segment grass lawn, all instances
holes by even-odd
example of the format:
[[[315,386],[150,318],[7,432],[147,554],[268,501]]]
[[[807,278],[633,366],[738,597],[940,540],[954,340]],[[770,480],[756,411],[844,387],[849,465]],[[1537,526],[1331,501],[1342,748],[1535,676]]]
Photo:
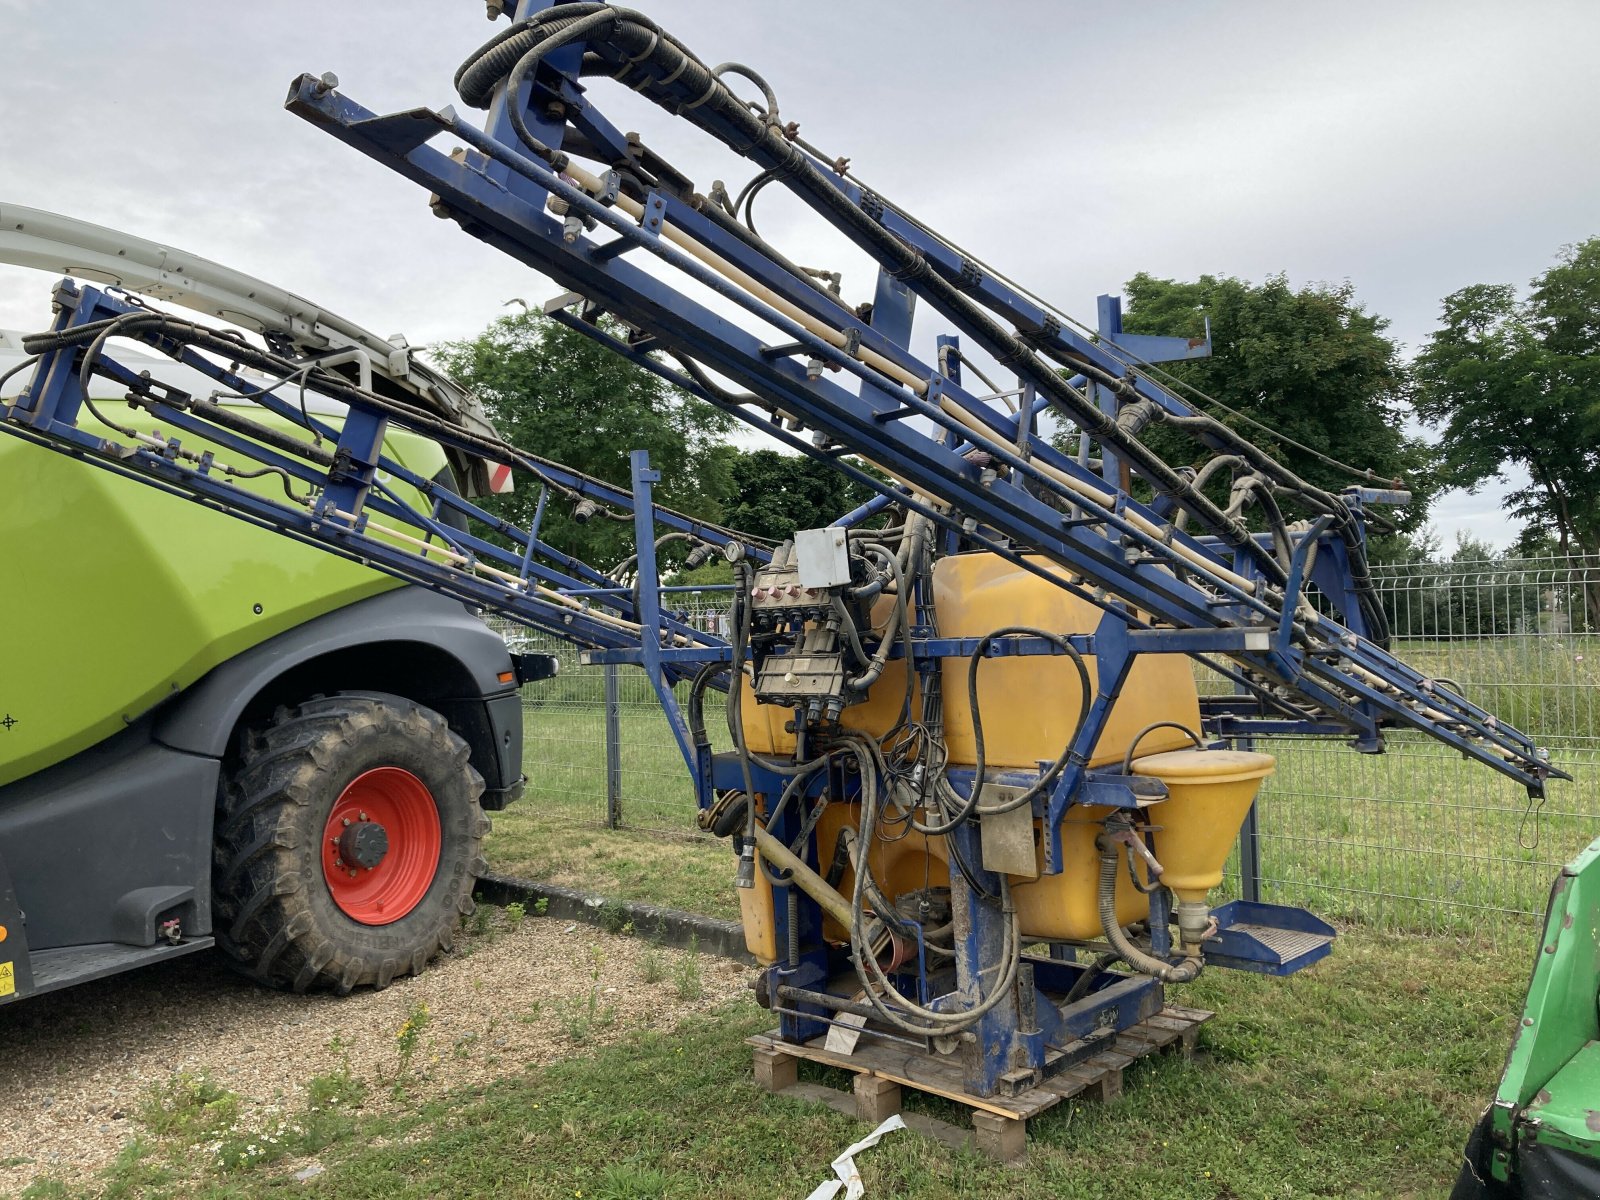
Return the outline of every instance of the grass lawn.
[[[1399,739],[1392,754],[1374,760],[1331,745],[1273,744],[1281,768],[1261,812],[1268,899],[1306,904],[1347,924],[1332,959],[1285,981],[1216,970],[1180,993],[1182,1002],[1216,1009],[1194,1064],[1165,1059],[1135,1068],[1125,1097],[1110,1106],[1068,1105],[1035,1121],[1028,1168],[1012,1173],[920,1138],[897,1135],[861,1159],[869,1187],[884,1196],[1432,1196],[1446,1193],[1470,1122],[1492,1093],[1520,1004],[1536,925],[1513,910],[1541,908],[1557,860],[1592,837],[1593,784],[1556,805],[1537,850],[1518,845],[1523,802],[1473,766]],[[743,1036],[772,1024],[760,1010],[738,1005],[709,1023],[505,1084],[450,1117],[422,1121],[435,1145],[466,1120],[495,1140],[525,1138],[566,1174],[529,1185],[533,1196],[802,1195],[822,1177],[818,1168],[860,1131],[832,1113],[754,1091]],[[603,830],[604,767],[577,755],[562,764],[561,788],[536,787],[530,801],[498,817],[490,857],[500,870],[735,917],[727,846],[643,829]],[[623,738],[646,784],[663,780],[650,818],[692,830],[691,797],[669,741],[649,712],[623,709]],[[552,747],[570,746],[590,717],[577,709],[530,714]],[[408,1177],[396,1167],[390,1183],[420,1195],[450,1176]],[[965,1113],[919,1096],[909,1103],[960,1123]],[[523,1125],[533,1102],[564,1113]],[[631,1097],[666,1095],[680,1102],[671,1111]],[[495,1178],[473,1175],[468,1187],[490,1187]],[[627,1162],[615,1161],[616,1144],[630,1147]]]
[[[674,836],[629,829],[615,830],[554,819],[524,809],[495,814],[489,857],[491,867],[500,873],[589,891],[610,898],[661,904],[728,919],[738,919],[738,905],[733,886],[736,860],[727,843],[706,838]]]
[[[1193,1062],[1161,1057],[1131,1068],[1123,1097],[1107,1105],[1065,1103],[1034,1121],[1027,1166],[1010,1169],[908,1132],[895,1134],[859,1158],[869,1197],[937,1200],[946,1197],[1224,1198],[1308,1196],[1427,1197],[1445,1195],[1470,1123],[1493,1089],[1525,978],[1526,955],[1496,954],[1464,940],[1404,937],[1367,931],[1343,940],[1330,960],[1286,981],[1217,970],[1181,991],[1183,1001],[1217,1010]],[[305,1158],[253,1166],[172,1187],[161,1163],[184,1152],[181,1135],[130,1153],[96,1185],[78,1192],[43,1184],[28,1199],[85,1195],[239,1197],[302,1194],[341,1199],[505,1196],[603,1200],[656,1197],[799,1197],[824,1179],[827,1164],[863,1127],[817,1104],[766,1095],[753,1086],[744,1037],[769,1027],[772,1019],[749,1002],[738,1002],[687,1023],[670,1035],[642,1034],[595,1054],[501,1077],[399,1115],[344,1114],[345,1125],[314,1157],[323,1172],[310,1184],[293,1180]],[[908,1107],[964,1122],[956,1106],[908,1094]],[[808,1066],[802,1076],[840,1084],[844,1079]]]

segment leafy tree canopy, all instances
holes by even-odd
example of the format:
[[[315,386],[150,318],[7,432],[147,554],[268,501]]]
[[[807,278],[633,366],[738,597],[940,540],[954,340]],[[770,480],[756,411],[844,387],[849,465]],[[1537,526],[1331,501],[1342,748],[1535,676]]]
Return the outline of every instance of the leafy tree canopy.
[[[1445,298],[1441,326],[1430,338],[1414,365],[1414,402],[1420,415],[1440,430],[1441,468],[1446,484],[1472,489],[1491,479],[1504,478],[1505,467],[1515,464],[1528,472],[1531,482],[1508,495],[1511,513],[1525,522],[1524,544],[1552,537],[1560,553],[1600,553],[1600,237],[1564,249],[1557,263],[1535,280],[1525,301],[1508,285],[1477,283]]]
[[[740,454],[730,462],[731,488],[724,499],[727,524],[746,532],[775,541],[791,538],[796,530],[823,527],[877,494],[846,476],[833,465],[802,455],[792,455],[764,449]]]
[[[718,410],[665,384],[662,380],[583,335],[531,311],[501,317],[475,338],[442,344],[432,350],[444,370],[481,397],[503,437],[520,448],[557,461],[626,488],[630,486],[629,452],[641,448],[650,451],[652,466],[663,474],[656,493],[660,502],[710,520],[722,519],[722,501],[732,488],[730,468],[738,453],[724,443],[734,421]],[[581,526],[572,520],[569,503],[556,494],[548,504],[542,530],[547,541],[595,565],[608,566],[632,553],[632,524],[597,518]],[[540,488],[524,477],[514,493],[485,500],[484,508],[524,525],[531,521]]]
[[[1400,477],[1415,497],[1404,511],[1387,513],[1404,531],[1421,527],[1435,488],[1425,444],[1403,432],[1408,407],[1398,347],[1384,333],[1388,320],[1363,310],[1350,284],[1292,287],[1282,273],[1257,284],[1236,278],[1206,275],[1186,283],[1141,273],[1128,282],[1124,327],[1129,333],[1202,337],[1209,316],[1214,341],[1212,357],[1159,366],[1178,380],[1276,431],[1276,437],[1177,388],[1200,408],[1229,423],[1311,483],[1335,493],[1360,481],[1293,442],[1341,463],[1374,473],[1376,487]],[[1159,427],[1148,432],[1150,442],[1174,465],[1196,464],[1210,455],[1185,436]]]

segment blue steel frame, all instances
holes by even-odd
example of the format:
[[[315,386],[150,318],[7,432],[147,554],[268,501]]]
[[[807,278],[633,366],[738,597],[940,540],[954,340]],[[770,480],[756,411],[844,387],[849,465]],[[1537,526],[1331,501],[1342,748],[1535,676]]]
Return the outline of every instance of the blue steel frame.
[[[1234,550],[1232,563],[1215,545],[1176,530],[1155,510],[1118,491],[1106,504],[1071,492],[1084,516],[1074,522],[1028,489],[1062,490],[1036,463],[1095,487],[1104,482],[981,402],[951,379],[915,359],[874,312],[868,324],[835,300],[804,286],[676,197],[655,193],[642,223],[625,217],[510,144],[503,102],[491,114],[489,134],[475,129],[453,114],[416,110],[379,117],[306,75],[291,90],[290,109],[430,190],[436,210],[456,216],[470,233],[582,293],[552,312],[804,452],[832,456],[648,357],[565,310],[581,298],[624,319],[655,347],[678,350],[752,389],[768,407],[792,414],[830,440],[888,468],[914,489],[947,502],[978,525],[966,537],[1104,608],[1124,609],[1128,623],[1147,628],[1289,629],[1262,650],[1229,649],[1220,670],[1259,701],[1254,725],[1283,710],[1265,691],[1275,684],[1295,691],[1301,703],[1278,730],[1322,734],[1332,724],[1376,748],[1381,721],[1415,727],[1539,792],[1552,771],[1532,741],[1365,639],[1358,612],[1303,619],[1294,590],[1275,600],[1247,550]],[[796,305],[830,321],[851,340],[928,381],[924,394],[898,384],[717,275],[660,236],[671,224]],[[971,292],[1024,327],[1045,331],[1059,348],[1110,369],[1127,370],[1109,347],[1061,328],[1031,301],[981,272]],[[792,341],[775,346],[699,303],[682,289],[628,262],[629,253],[649,254],[760,318]],[[935,405],[949,399],[997,443],[1023,443],[1027,455],[995,452],[1017,479],[989,478],[964,456],[967,428]],[[623,153],[625,140],[568,80],[553,86],[592,143]],[[935,270],[960,273],[960,257],[888,208],[881,223],[923,252]],[[542,211],[548,194],[617,236],[607,243],[582,234],[569,241],[566,224]],[[1145,377],[1133,375],[1138,392],[1176,413],[1193,413],[1182,400]],[[1032,548],[1088,583],[1066,582],[1000,541]],[[857,395],[796,360],[803,354],[861,381]],[[444,133],[471,147],[458,159],[428,145]],[[912,426],[909,415],[924,417],[946,433],[944,441]],[[946,527],[955,527],[947,514],[907,499]],[[902,284],[884,271],[879,296]],[[859,190],[841,178],[840,191],[860,202]]]
[[[728,543],[726,534],[662,511],[652,500],[658,476],[641,450],[632,454],[632,493],[610,488],[541,459],[539,475],[633,511],[640,586],[636,591],[549,547],[536,537],[546,494],[528,531],[514,529],[381,453],[388,426],[417,427],[415,417],[355,402],[337,425],[309,416],[297,405],[221,366],[159,326],[132,336],[335,446],[322,463],[267,445],[207,418],[184,396],[102,354],[93,370],[127,387],[165,434],[133,446],[85,427],[80,356],[72,349],[44,354],[27,391],[4,414],[1,428],[117,473],[149,483],[588,647],[590,662],[639,664],[651,681],[690,771],[701,808],[744,784],[738,761],[695,741],[671,685],[696,667],[732,658],[727,642],[681,624],[664,608],[654,541],[658,522]],[[1096,1030],[1120,1029],[1160,1010],[1163,989],[1152,979],[1108,973],[1071,1006],[1059,1001],[1086,968],[1078,963],[1028,956],[1014,997],[979,1020],[977,1036],[996,1051],[971,1060],[968,1087],[990,1095],[1013,1066],[1059,1069],[1071,1064]],[[1217,652],[1266,643],[1267,631],[1230,628],[1175,630],[1134,629],[1120,612],[1109,608],[1095,633],[1067,637],[1074,650],[1098,660],[1100,688],[1059,783],[1035,808],[1047,832],[1047,871],[1061,870],[1060,823],[1071,803],[1135,809],[1159,796],[1152,781],[1087,768],[1088,757],[1136,653]],[[932,970],[922,955],[896,982],[921,1000],[950,1004],[996,966],[1004,951],[1002,922],[959,874],[951,880],[960,937],[955,972]],[[807,898],[775,909],[777,938],[787,946],[792,918],[800,953],[771,968],[770,988],[823,992],[844,967],[840,951],[822,940],[820,909]],[[57,332],[144,311],[99,289],[63,284],[56,292]],[[271,468],[308,488],[304,507],[239,489],[222,470],[238,461]],[[931,632],[932,598],[923,598],[928,621],[912,640],[913,669],[926,674],[946,658],[971,657],[983,639],[939,637]],[[802,999],[777,1004],[784,1036],[804,1040],[826,1030],[827,1007]],[[1047,638],[1009,636],[991,639],[984,652],[993,657],[1061,653]],[[804,792],[806,801],[853,798],[860,786],[831,769]],[[638,622],[633,633],[548,598],[595,600]],[[508,550],[445,524],[445,511],[488,523],[514,543]],[[394,538],[396,523],[449,550],[454,560],[440,562]],[[956,832],[966,861],[981,862],[979,830]],[[771,833],[786,840],[799,834],[798,809],[773,823]],[[1038,773],[996,771],[989,781],[1027,787]],[[785,781],[756,766],[757,793],[773,795]],[[970,771],[955,769],[949,782],[964,797],[977,782]],[[427,510],[405,503],[397,482],[432,498]],[[1255,970],[1292,970],[1305,963],[1263,964],[1245,955],[1237,960]],[[999,877],[975,867],[979,883],[993,893]],[[484,579],[485,562],[515,568]],[[843,519],[857,521],[883,505],[870,504]],[[804,851],[814,867],[819,853],[813,834]],[[1315,919],[1289,912],[1287,922]],[[540,560],[561,559],[562,571]]]
[[[1057,783],[1036,801],[1048,874],[1063,870],[1061,822],[1074,803],[1136,809],[1152,785],[1087,765],[1138,653],[1187,653],[1215,667],[1240,694],[1208,699],[1204,717],[1212,735],[1351,735],[1358,749],[1381,750],[1381,724],[1415,727],[1539,792],[1553,772],[1534,742],[1367,640],[1344,545],[1321,525],[1298,537],[1282,577],[1264,541],[1189,534],[1173,526],[1171,497],[1140,504],[1122,487],[1123,463],[1103,444],[1099,475],[1056,450],[1038,431],[1044,362],[1013,362],[1023,402],[1012,416],[962,386],[957,335],[941,336],[937,369],[909,351],[916,299],[937,299],[883,262],[870,320],[811,287],[671,193],[651,192],[637,221],[614,208],[615,186],[596,198],[523,151],[510,129],[512,104],[551,146],[566,134],[534,98],[559,98],[586,142],[623,161],[628,140],[597,111],[576,79],[583,45],[554,52],[519,97],[497,96],[484,132],[448,112],[371,113],[308,75],[292,87],[288,108],[430,191],[436,211],[456,218],[474,235],[575,290],[549,306],[551,316],[793,448],[828,460],[881,495],[835,523],[858,524],[894,502],[926,515],[946,531],[946,544],[985,548],[1100,608],[1098,628],[1069,641],[1097,661],[1098,687]],[[81,428],[77,352],[50,351],[0,427],[578,643],[593,662],[637,664],[648,673],[704,806],[744,784],[739,762],[696,742],[671,686],[707,664],[731,661],[728,642],[678,622],[664,604],[655,547],[662,526],[728,548],[737,535],[663,510],[652,501],[659,474],[635,451],[631,493],[528,456],[515,462],[542,481],[633,514],[639,586],[634,590],[540,541],[546,489],[530,529],[517,530],[390,461],[380,451],[389,424],[473,450],[436,425],[356,395],[338,428],[310,418],[157,327],[130,334],[334,444],[331,462],[308,461],[225,428],[106,357],[95,369],[127,385],[171,437],[132,449]],[[1028,957],[1014,994],[980,1020],[966,1083],[977,1094],[993,1094],[1011,1071],[1065,1065],[1067,1048],[1100,1027],[1125,1028],[1161,1006],[1159,984],[1110,973],[1073,1006],[1058,1000],[1086,968],[1074,962]],[[1124,335],[1116,301],[1102,297],[1097,340],[1080,334],[821,162],[836,190],[1038,346],[1129,380],[1139,395],[1182,417],[1194,412],[1182,399],[1131,368],[1138,362],[1203,354],[1207,346]],[[783,994],[824,992],[843,966],[840,950],[823,942],[819,907],[781,886],[775,915],[780,946],[794,945],[768,978],[786,1037],[802,1041],[824,1030],[828,1006]],[[956,971],[931,971],[920,955],[899,980],[911,995],[956,1007],[973,1002],[1005,950],[1001,917],[983,897],[999,880],[974,864],[972,880],[951,872],[958,938]],[[203,439],[234,458],[271,467],[311,491],[305,508],[243,490],[216,475],[216,454],[183,459],[182,435]],[[689,238],[846,339],[844,351],[687,254],[666,230]],[[937,637],[931,596],[919,595],[910,666],[926,679],[944,658],[971,656],[979,641]],[[139,310],[92,287],[58,290],[58,330]],[[655,357],[660,348],[680,353],[752,390],[734,397]],[[1293,971],[1326,950],[1287,964],[1262,959],[1236,934],[1217,961],[1253,970]],[[812,779],[803,800],[850,800],[860,786],[832,767]],[[731,301],[772,332],[763,337],[711,310],[690,294],[703,288]],[[1003,636],[987,645],[990,656],[1058,653],[1047,639]],[[949,835],[966,863],[981,864],[981,830],[969,823]],[[448,527],[446,513],[488,523],[513,549]],[[785,843],[801,834],[803,803],[782,814],[768,831]],[[1343,497],[1352,512],[1398,498],[1378,489],[1353,489]],[[920,383],[914,388],[865,364],[856,352],[876,353]],[[431,499],[429,513],[406,504],[384,480],[395,478]],[[1308,611],[1300,601],[1312,584],[1343,620]],[[1159,893],[1152,922],[1157,954],[1171,950]],[[785,781],[754,763],[756,793],[775,796]],[[841,457],[856,452],[895,475],[887,484]],[[600,312],[617,314],[633,333],[623,341],[599,325]],[[821,435],[812,441],[757,409],[787,414]],[[800,196],[870,253],[874,249],[809,195]],[[395,521],[435,548],[420,551],[394,536]],[[455,157],[429,144],[444,135],[467,146]],[[1310,915],[1278,912],[1281,924],[1307,931]],[[964,795],[978,782],[953,770],[950,783]],[[1022,771],[990,777],[1026,785],[1039,777]],[[1107,405],[1116,398],[1094,383],[1085,398]],[[544,211],[550,197],[566,202],[565,220]],[[701,126],[726,141],[730,132],[708,116]],[[813,834],[801,849],[814,868],[819,854]],[[628,260],[653,256],[668,277]],[[992,353],[983,333],[946,314]],[[972,461],[979,449],[1004,472]],[[523,0],[519,19],[545,5]]]

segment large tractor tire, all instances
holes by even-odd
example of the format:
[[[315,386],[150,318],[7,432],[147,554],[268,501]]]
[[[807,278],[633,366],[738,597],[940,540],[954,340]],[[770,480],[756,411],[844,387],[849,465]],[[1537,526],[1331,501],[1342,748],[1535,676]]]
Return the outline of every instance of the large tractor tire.
[[[490,822],[478,803],[485,783],[469,762],[469,749],[439,714],[398,696],[341,693],[278,710],[267,724],[244,733],[239,760],[220,786],[213,869],[216,938],[238,968],[265,985],[294,990],[386,987],[395,977],[420,972],[437,953],[451,949],[461,916],[472,912],[475,880],[487,870],[481,847]]]

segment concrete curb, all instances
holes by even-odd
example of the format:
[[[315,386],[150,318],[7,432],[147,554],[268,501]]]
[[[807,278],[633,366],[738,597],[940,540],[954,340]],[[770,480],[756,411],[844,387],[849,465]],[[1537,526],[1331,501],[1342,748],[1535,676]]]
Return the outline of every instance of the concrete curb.
[[[519,902],[531,911],[540,900],[547,901],[546,915],[552,918],[584,922],[613,932],[630,921],[635,935],[684,949],[693,941],[700,951],[752,965],[756,962],[746,949],[741,924],[637,901],[616,900],[560,886],[490,873],[479,878],[475,893],[482,901],[500,907]]]

